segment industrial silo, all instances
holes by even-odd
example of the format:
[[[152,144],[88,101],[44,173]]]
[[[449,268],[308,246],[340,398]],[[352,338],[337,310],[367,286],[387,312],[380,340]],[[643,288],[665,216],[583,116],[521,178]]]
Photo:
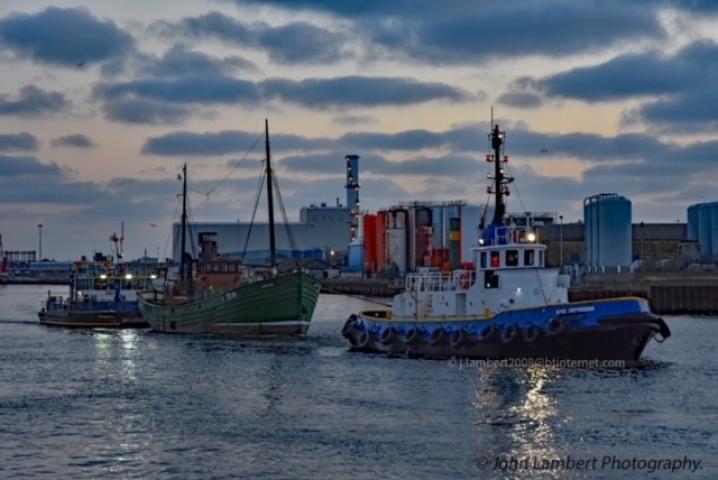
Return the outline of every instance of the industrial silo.
[[[402,210],[390,210],[388,213],[390,219],[387,231],[387,251],[389,263],[397,266],[399,271],[403,274],[407,271],[407,247],[406,212]]]
[[[701,258],[706,261],[710,261],[712,256],[712,238],[711,207],[711,203],[703,203],[699,205],[698,224],[698,238],[701,254]]]
[[[714,261],[718,259],[718,202],[712,202],[706,205],[710,212],[711,240],[711,246],[709,250],[707,260],[710,261]]]
[[[629,268],[632,262],[632,223],[631,202],[626,198],[617,194],[608,194],[604,193],[585,198],[584,204],[585,239],[587,252],[587,265],[596,270],[608,269],[612,270]]]
[[[687,240],[698,241],[699,216],[699,212],[700,204],[695,204],[688,207],[687,212]]]

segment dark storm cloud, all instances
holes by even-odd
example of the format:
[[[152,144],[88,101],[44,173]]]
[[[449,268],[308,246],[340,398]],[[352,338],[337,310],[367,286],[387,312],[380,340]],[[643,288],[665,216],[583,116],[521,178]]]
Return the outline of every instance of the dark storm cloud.
[[[82,134],[72,134],[53,139],[50,144],[54,147],[61,147],[84,148],[92,148],[96,146],[95,144],[89,136]]]
[[[11,14],[0,20],[0,44],[20,57],[27,57],[39,62],[75,67],[79,62],[101,62],[124,54],[133,48],[133,40],[129,35],[120,29],[111,21],[102,21],[93,16],[86,8],[59,8],[51,7],[36,14],[25,14],[17,13]]]
[[[543,105],[543,101],[539,95],[531,92],[508,92],[501,95],[498,99],[498,103],[506,106],[531,109],[534,108],[538,108]]]
[[[39,143],[35,136],[26,132],[16,133],[0,134],[0,151],[34,151],[38,149]]]
[[[170,103],[189,104],[193,103],[212,104],[219,104],[245,102],[256,102],[259,98],[256,86],[252,82],[233,78],[222,74],[200,73],[192,75],[175,78],[164,78],[160,77],[134,80],[125,82],[117,82],[100,84],[95,90],[95,96],[105,99],[113,99],[130,96],[142,97]]]
[[[617,57],[599,65],[579,68],[557,74],[538,81],[536,86],[550,96],[573,98],[588,101],[606,101],[638,96],[669,94],[684,91],[705,83],[707,75],[714,78],[715,60],[718,50],[716,44],[711,44],[712,58],[698,52],[696,47],[682,50],[675,55],[668,57],[658,52],[624,55]]]
[[[28,85],[21,89],[18,96],[14,97],[6,94],[0,94],[0,115],[35,115],[58,112],[68,106],[69,104],[62,93],[54,91],[45,91],[33,85]]]
[[[371,107],[389,105],[405,105],[437,100],[455,102],[472,99],[471,94],[461,89],[443,83],[433,82],[422,82],[411,78],[389,77],[347,76],[321,79],[313,78],[297,81],[285,79],[270,79],[260,83],[267,96],[302,105],[311,108],[320,108],[358,106]]]
[[[159,58],[152,56],[146,57],[139,63],[138,68],[143,75],[176,77],[181,76],[191,76],[199,74],[213,74],[217,75],[228,74],[238,70],[251,71],[256,71],[257,67],[253,62],[238,56],[231,56],[223,58],[216,57],[200,52],[189,50],[184,46],[178,45],[169,49]]]
[[[654,9],[621,1],[600,1],[578,2],[566,0],[553,1],[515,0],[477,3],[471,0],[439,3],[431,0],[385,2],[381,1],[354,1],[332,2],[322,0],[312,1],[270,0],[261,2],[289,9],[302,8],[313,9],[354,20],[354,29],[374,44],[417,61],[438,64],[457,63],[473,63],[494,57],[533,55],[557,56],[602,49],[618,43],[647,38],[662,38],[665,34]]]
[[[117,99],[107,98],[102,108],[106,118],[111,121],[133,124],[181,124],[191,115],[192,110],[184,106],[144,99],[130,98],[119,98]]]
[[[646,102],[634,109],[624,113],[624,121],[629,123],[639,121],[680,132],[693,130],[708,131],[718,128],[718,43],[706,40],[693,43],[670,55],[655,51],[646,53],[621,55],[598,65],[578,68],[539,79],[521,79],[514,87],[517,91],[534,88],[551,97],[569,98],[592,102],[621,100],[630,98],[659,97],[653,101]]]
[[[649,103],[642,105],[633,113],[636,115],[635,119],[641,119],[651,124],[659,126],[666,130],[671,130],[681,133],[693,131],[714,131],[718,126],[718,85],[714,88],[679,94],[672,98]]]
[[[279,150],[316,151],[356,151],[360,154],[366,151],[417,151],[425,149],[441,148],[460,153],[483,153],[487,151],[487,124],[457,125],[444,132],[434,132],[427,130],[410,130],[393,133],[371,132],[348,133],[336,138],[316,138],[282,134],[272,134],[272,145]],[[586,133],[557,134],[536,132],[517,127],[508,129],[508,153],[526,155],[538,155],[541,150],[548,150],[551,156],[570,156],[591,160],[630,158],[655,155],[665,151],[668,147],[653,136],[646,134],[627,134],[610,137]],[[148,139],[143,148],[143,153],[167,156],[215,156],[242,153],[248,149],[257,138],[261,137],[261,132],[228,131],[200,133],[185,131],[179,131]]]
[[[31,156],[16,156],[0,155],[0,176],[8,177],[25,176],[58,176],[62,174],[62,170],[56,163],[47,164],[43,163],[35,157]]]
[[[444,143],[444,135],[440,132],[433,132],[426,130],[417,129],[415,130],[409,130],[391,134],[366,132],[347,133],[338,139],[337,143],[343,146],[366,149],[409,150],[417,150],[425,148],[434,148],[441,147]]]
[[[244,153],[254,145],[256,151],[261,150],[263,143],[263,132],[228,131],[197,133],[185,131],[178,131],[158,137],[149,138],[142,148],[142,153],[165,156],[218,156],[233,153]],[[304,150],[319,149],[328,145],[330,141],[326,139],[305,137],[285,134],[272,134],[271,139],[272,147],[275,151],[288,150]]]
[[[346,45],[348,37],[344,34],[335,32],[304,22],[293,22],[279,26],[271,26],[262,22],[246,23],[217,12],[211,12],[202,16],[185,18],[176,24],[163,22],[156,25],[155,29],[167,35],[185,38],[189,35],[198,38],[212,38],[231,44],[264,50],[274,62],[286,64],[309,63],[333,63],[347,56]]]
[[[182,72],[176,76],[160,75],[125,81],[104,81],[94,88],[94,97],[105,103],[105,112],[110,119],[130,123],[160,123],[165,120],[175,123],[184,119],[191,112],[186,109],[181,110],[171,105],[215,105],[238,104],[257,106],[264,100],[282,101],[316,109],[326,109],[344,107],[376,107],[386,105],[406,105],[431,101],[447,101],[454,102],[473,98],[468,92],[443,83],[423,82],[410,78],[351,76],[319,79],[313,78],[298,81],[286,79],[269,79],[258,83],[233,77],[221,71],[206,69],[201,73],[193,69],[188,75],[172,62],[171,70],[176,73]],[[145,99],[158,103],[148,106],[153,112],[143,114],[135,110]],[[210,61],[205,57],[193,57],[195,61],[203,63]]]

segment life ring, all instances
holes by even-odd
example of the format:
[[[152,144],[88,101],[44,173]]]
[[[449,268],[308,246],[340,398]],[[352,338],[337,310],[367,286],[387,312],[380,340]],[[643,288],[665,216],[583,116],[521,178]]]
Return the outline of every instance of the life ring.
[[[522,337],[525,342],[529,343],[534,341],[539,338],[540,332],[539,328],[534,325],[530,325],[525,329],[522,330]]]
[[[418,343],[421,338],[420,332],[415,328],[410,328],[405,331],[402,337],[402,341],[407,344],[411,344]]]
[[[510,325],[503,329],[502,328],[501,339],[504,343],[509,343],[517,337],[518,333],[518,328],[514,325]]]
[[[547,329],[547,335],[550,336],[556,335],[562,332],[566,328],[566,323],[564,319],[558,317],[554,317],[548,322]]]
[[[430,344],[435,346],[444,343],[447,337],[446,330],[442,328],[438,328],[432,332],[429,342]]]
[[[380,337],[380,342],[385,345],[387,345],[396,342],[398,337],[398,333],[396,329],[392,327],[390,327],[383,330]]]
[[[481,331],[478,336],[478,340],[481,341],[486,341],[491,338],[494,334],[496,330],[496,327],[492,324],[484,327]]]
[[[466,342],[467,336],[466,332],[462,329],[452,332],[450,339],[450,343],[451,347],[455,348],[460,346]]]
[[[460,274],[459,279],[459,284],[460,288],[465,290],[470,288],[471,286],[471,276],[469,272],[464,272]]]

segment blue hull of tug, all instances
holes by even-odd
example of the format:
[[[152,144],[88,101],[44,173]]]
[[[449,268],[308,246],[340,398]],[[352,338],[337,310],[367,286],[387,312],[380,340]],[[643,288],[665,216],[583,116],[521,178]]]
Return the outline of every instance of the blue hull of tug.
[[[647,342],[657,334],[666,339],[671,333],[663,320],[649,313],[646,300],[638,298],[620,298],[618,299],[573,303],[502,312],[488,319],[478,318],[436,321],[392,319],[387,311],[364,311],[359,317],[351,316],[341,332],[355,350],[438,358],[463,357],[496,359],[511,358],[560,358],[638,361]]]

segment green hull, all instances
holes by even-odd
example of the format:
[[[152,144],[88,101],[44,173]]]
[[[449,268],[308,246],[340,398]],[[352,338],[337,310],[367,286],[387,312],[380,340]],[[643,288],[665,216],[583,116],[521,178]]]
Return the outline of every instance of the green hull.
[[[318,280],[304,273],[293,273],[241,286],[231,290],[210,296],[196,297],[189,303],[172,306],[165,305],[151,293],[144,293],[139,296],[140,311],[152,330],[164,332],[203,333],[230,335],[251,335],[274,334],[301,335],[305,334],[309,326],[320,290],[320,284]]]

